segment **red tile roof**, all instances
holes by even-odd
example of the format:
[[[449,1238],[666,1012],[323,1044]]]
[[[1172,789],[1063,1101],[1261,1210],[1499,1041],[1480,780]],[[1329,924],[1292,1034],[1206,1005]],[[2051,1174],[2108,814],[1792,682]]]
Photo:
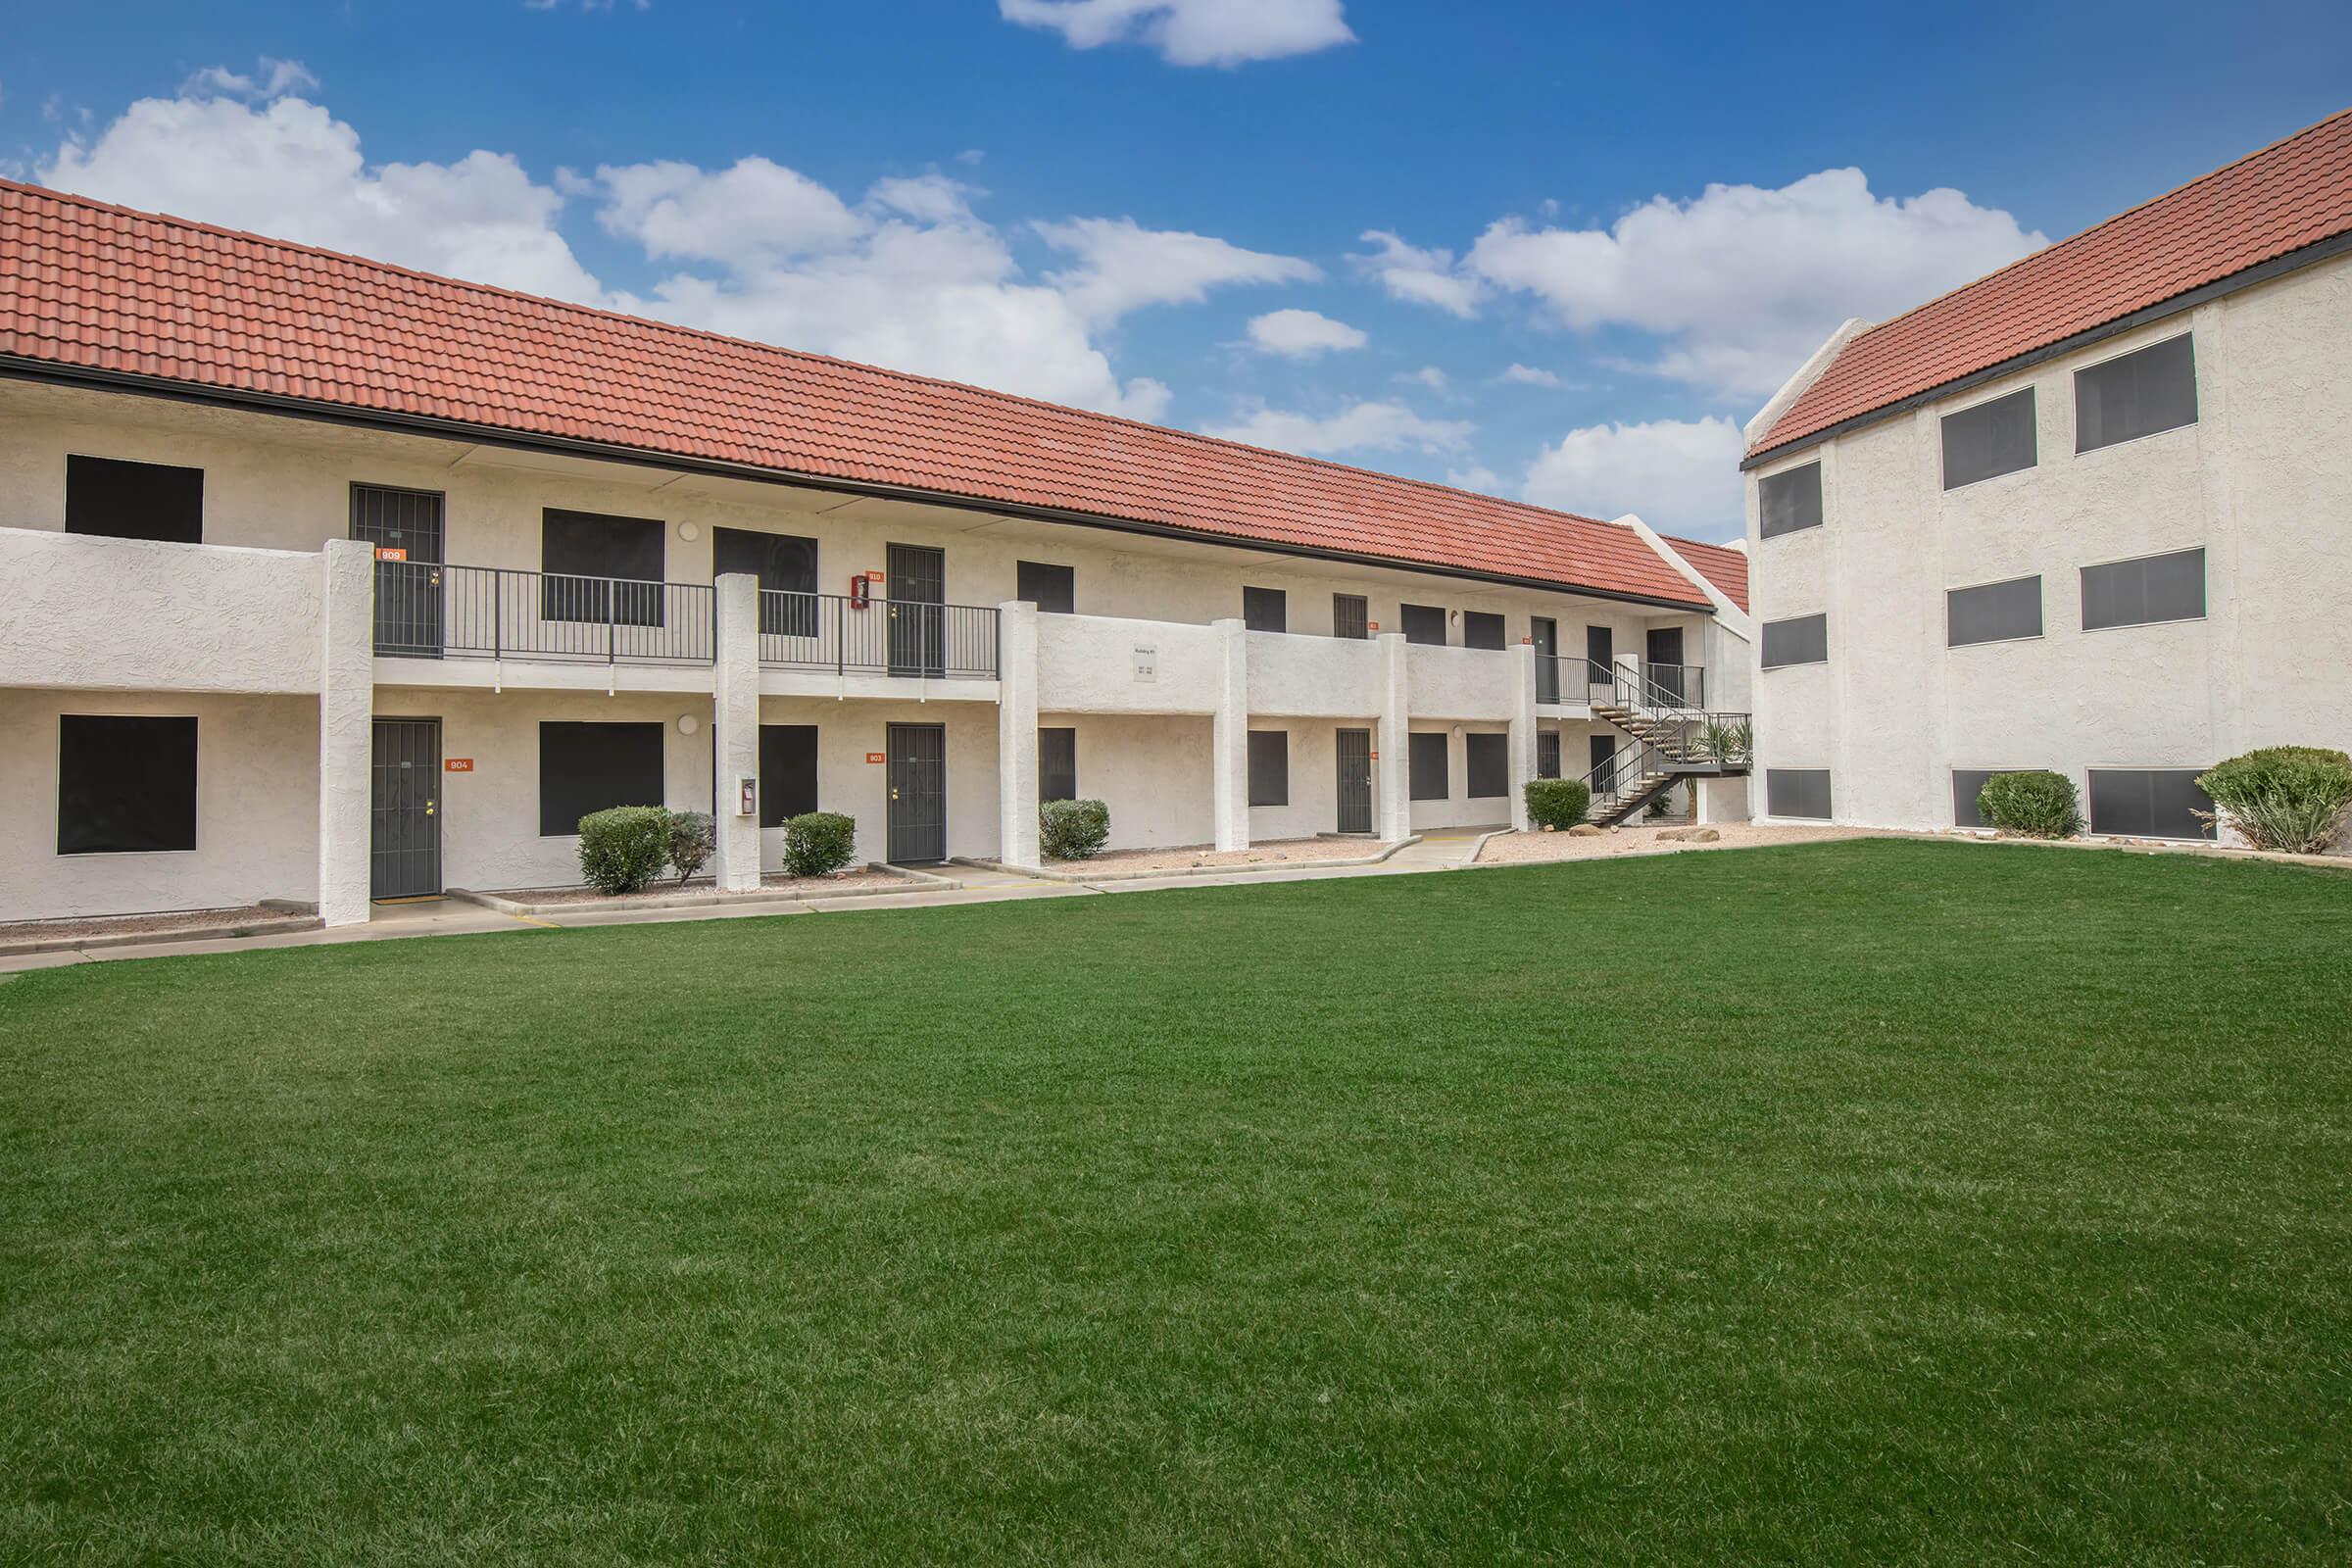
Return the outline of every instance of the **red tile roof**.
[[[692,460],[1181,530],[1187,534],[1691,605],[1692,588],[1629,528],[1518,503],[964,386],[435,276],[343,255],[0,180],[0,366],[13,359],[186,386]]]
[[[1748,558],[1744,550],[1661,535],[1669,546],[1742,612],[1748,611]]]
[[[2076,335],[2352,229],[2352,109],[1855,336],[1749,451],[1750,459],[1812,438],[1840,423]]]

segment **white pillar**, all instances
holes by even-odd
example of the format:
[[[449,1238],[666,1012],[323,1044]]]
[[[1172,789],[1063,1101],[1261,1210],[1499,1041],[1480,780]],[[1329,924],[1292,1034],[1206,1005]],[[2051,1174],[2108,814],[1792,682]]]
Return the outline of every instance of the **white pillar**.
[[[760,748],[759,585],[756,575],[730,572],[715,579],[715,637],[713,741],[718,776],[713,875],[720,892],[752,892],[761,887],[761,846],[759,793]],[[744,810],[742,780],[754,780],[749,810]]]
[[[1532,641],[1524,641],[1509,650],[1512,668],[1512,705],[1507,747],[1511,826],[1524,833],[1532,827],[1525,796],[1525,785],[1536,776],[1537,730],[1536,713],[1536,656]]]
[[[1038,809],[1040,789],[1038,748],[1039,693],[1038,670],[1039,609],[1034,603],[1016,601],[1000,604],[999,640],[1000,738],[1000,860],[1006,865],[1035,869],[1042,865]]]
[[[1216,704],[1212,716],[1212,798],[1217,851],[1246,850],[1250,844],[1248,791],[1248,630],[1243,619],[1224,619],[1210,623],[1217,639],[1221,664]]]
[[[1694,796],[1694,821],[1699,825],[1718,825],[1750,820],[1749,776],[1729,776],[1724,777],[1698,777],[1690,780]]]
[[[1409,670],[1407,643],[1401,632],[1389,632],[1378,635],[1385,672],[1383,704],[1375,737],[1376,762],[1376,818],[1380,839],[1391,843],[1411,837],[1409,779]]]
[[[322,923],[333,926],[368,922],[370,914],[372,808],[373,547],[362,540],[327,540],[321,554],[322,631],[318,706],[318,909]]]
[[[1630,653],[1615,654],[1613,661],[1622,690],[1635,708],[1642,707],[1642,677],[1641,656]]]

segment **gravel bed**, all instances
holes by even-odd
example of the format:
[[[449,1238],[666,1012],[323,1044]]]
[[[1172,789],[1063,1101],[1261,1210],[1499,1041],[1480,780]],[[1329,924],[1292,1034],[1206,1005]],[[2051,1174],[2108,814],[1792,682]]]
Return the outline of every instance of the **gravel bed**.
[[[1203,846],[1109,851],[1083,860],[1045,860],[1046,868],[1057,871],[1119,871],[1272,864],[1367,858],[1379,854],[1385,846],[1373,838],[1311,838],[1258,843],[1246,850],[1222,852]]]
[[[530,906],[617,905],[670,895],[711,894],[714,884],[710,878],[695,878],[681,885],[666,879],[658,880],[635,895],[612,896],[588,886],[496,891],[490,896]],[[795,877],[779,872],[762,876],[761,895],[787,895],[806,892],[883,891],[905,889],[922,885],[916,879],[894,872],[862,868],[815,877]]]
[[[0,945],[57,941],[84,941],[98,938],[196,931],[232,931],[263,922],[279,923],[303,917],[282,909],[251,906],[225,908],[130,915],[0,923]]]
[[[1488,841],[1480,853],[1479,863],[1526,863],[1601,858],[1632,855],[1807,843],[1879,836],[1856,828],[1770,826],[1742,823],[1717,824],[1720,840],[1708,844],[1661,839],[1662,832],[1683,831],[1686,825],[1629,825],[1613,831],[1605,829],[1596,836],[1538,832],[1503,834]]]

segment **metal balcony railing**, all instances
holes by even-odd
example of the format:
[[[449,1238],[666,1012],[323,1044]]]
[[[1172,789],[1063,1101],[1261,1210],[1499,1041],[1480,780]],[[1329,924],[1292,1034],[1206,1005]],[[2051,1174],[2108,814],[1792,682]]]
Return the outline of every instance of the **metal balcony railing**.
[[[714,593],[710,586],[380,560],[375,566],[374,647],[379,656],[431,659],[517,659],[584,663],[709,664],[715,659]]]
[[[953,679],[998,679],[999,611],[992,608],[768,590],[760,595],[760,663],[772,668]]]
[[[1705,670],[1698,665],[1654,663],[1642,665],[1634,676],[1615,663],[1578,657],[1537,657],[1537,699],[1540,703],[1589,706],[1615,703],[1645,708],[1703,710],[1705,706]]]

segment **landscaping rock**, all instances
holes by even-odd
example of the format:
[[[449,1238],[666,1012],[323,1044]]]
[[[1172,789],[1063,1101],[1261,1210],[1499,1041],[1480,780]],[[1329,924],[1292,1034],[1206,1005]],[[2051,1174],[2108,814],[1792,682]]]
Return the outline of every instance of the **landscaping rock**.
[[[1711,827],[1701,827],[1686,830],[1682,836],[1687,842],[1697,843],[1710,843],[1719,842],[1722,836],[1719,831]]]
[[[1601,835],[1602,829],[1592,823],[1582,823],[1574,826],[1569,830],[1572,836],[1583,837],[1595,837]]]

